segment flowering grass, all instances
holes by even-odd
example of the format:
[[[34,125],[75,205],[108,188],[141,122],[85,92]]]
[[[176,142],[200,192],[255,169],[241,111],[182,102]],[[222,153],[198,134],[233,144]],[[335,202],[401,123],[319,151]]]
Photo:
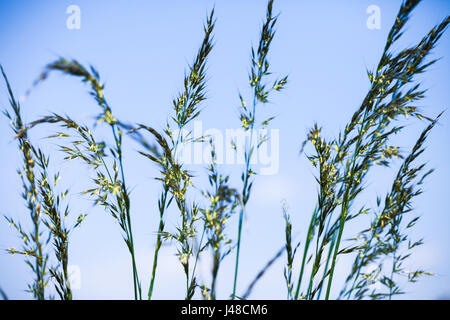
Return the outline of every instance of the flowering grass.
[[[47,65],[35,85],[57,72],[79,79],[88,88],[100,111],[95,122],[109,128],[112,144],[100,141],[95,128],[78,123],[68,116],[54,113],[27,123],[22,120],[22,109],[2,67],[1,70],[9,96],[9,107],[4,108],[23,161],[17,173],[21,177],[25,210],[20,219],[31,221],[32,228],[28,230],[10,217],[5,218],[22,240],[22,247],[9,249],[9,253],[22,255],[34,277],[27,288],[34,299],[55,299],[54,291],[60,299],[72,300],[73,296],[68,269],[70,234],[84,223],[87,213],[78,213],[71,224],[68,218],[71,214],[66,196],[75,191],[61,189],[59,172],[54,172],[50,159],[31,138],[34,127],[45,126],[51,131],[49,138],[57,141],[66,161],[79,161],[88,167],[93,177],[88,188],[81,192],[104,209],[118,225],[130,258],[134,296],[136,300],[151,299],[158,288],[158,260],[163,245],[174,246],[185,276],[185,298],[216,299],[218,281],[224,259],[234,259],[233,287],[229,299],[248,299],[255,286],[275,262],[284,257],[286,261],[284,272],[287,299],[331,299],[333,295],[340,299],[390,299],[404,292],[402,277],[411,283],[430,273],[426,270],[405,271],[404,264],[423,241],[412,239],[411,232],[418,220],[412,201],[422,193],[421,184],[432,172],[421,158],[429,134],[441,115],[429,117],[417,106],[427,92],[416,78],[437,61],[428,58],[450,22],[448,16],[413,46],[402,49],[395,48],[411,14],[420,1],[408,0],[403,2],[386,40],[385,46],[377,66],[367,71],[370,87],[361,104],[341,132],[333,139],[327,139],[320,124],[313,124],[301,148],[315,169],[317,199],[308,227],[292,225],[288,204],[283,204],[282,210],[285,221],[285,243],[244,291],[240,285],[239,278],[241,244],[245,239],[242,226],[245,214],[252,215],[248,208],[256,175],[252,160],[257,149],[266,143],[269,137],[255,135],[258,129],[267,128],[274,117],[262,109],[278,91],[287,90],[288,76],[275,78],[269,61],[271,44],[275,36],[279,16],[274,13],[274,0],[269,0],[257,43],[251,50],[249,78],[250,97],[240,94],[239,123],[249,138],[242,147],[231,142],[236,151],[244,155],[240,185],[232,185],[230,177],[218,166],[214,140],[206,136],[194,140],[190,127],[191,122],[199,116],[207,101],[208,58],[214,47],[215,11],[207,15],[203,30],[203,38],[196,56],[185,72],[182,89],[173,100],[169,118],[163,130],[157,130],[157,125],[141,123],[127,124],[116,118],[105,96],[105,88],[97,69],[81,65],[77,60],[61,58]],[[140,212],[131,209],[133,200],[126,182],[127,166],[123,156],[124,144],[131,140],[138,141],[140,150],[126,157],[143,156],[160,170],[155,182],[161,186],[156,212]],[[138,270],[132,222],[132,215],[150,214],[158,223],[151,270]],[[384,200],[377,198],[377,208],[357,205],[370,173],[376,167],[393,167],[398,163],[394,159],[403,160]],[[210,144],[211,160],[204,172],[210,185],[202,191],[198,188],[195,176],[178,157],[179,149],[189,143]],[[417,135],[417,141],[409,153],[402,153],[400,146],[392,145],[392,136],[401,134],[407,119],[420,119],[426,128]],[[372,215],[369,224],[352,238],[350,245],[343,246],[343,234],[349,221]],[[338,258],[348,254],[355,259],[343,287],[339,289],[334,281],[336,272],[341,272]],[[199,261],[205,255],[212,255],[210,282],[199,276]],[[174,208],[179,214],[174,232],[166,227],[168,208]],[[295,242],[292,232],[297,229],[306,230],[303,241]],[[149,277],[149,288],[142,288],[141,279]],[[229,225],[237,224],[236,234],[229,234]]]

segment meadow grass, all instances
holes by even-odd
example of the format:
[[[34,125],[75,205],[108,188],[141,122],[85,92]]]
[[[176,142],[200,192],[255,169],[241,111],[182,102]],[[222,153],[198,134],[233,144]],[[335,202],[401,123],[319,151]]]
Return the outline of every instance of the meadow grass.
[[[158,259],[163,244],[174,245],[185,276],[185,298],[217,299],[217,285],[223,260],[235,252],[231,299],[247,299],[258,282],[282,256],[287,257],[284,272],[287,299],[330,299],[332,291],[338,299],[389,299],[404,292],[401,277],[412,283],[430,272],[423,270],[406,271],[403,265],[423,240],[412,240],[410,232],[419,219],[414,213],[413,200],[422,193],[421,184],[432,171],[419,159],[425,148],[426,139],[440,117],[428,118],[416,105],[427,92],[415,78],[438,60],[427,60],[450,21],[448,16],[413,46],[401,50],[394,48],[412,12],[420,0],[403,1],[388,37],[376,69],[367,71],[370,87],[360,106],[342,131],[333,139],[324,138],[323,130],[317,123],[312,126],[302,147],[315,170],[318,190],[316,203],[302,243],[294,241],[290,209],[285,202],[282,207],[285,224],[285,243],[258,273],[245,291],[238,287],[244,216],[247,212],[256,173],[252,165],[253,154],[268,140],[267,136],[253,137],[257,129],[269,127],[273,116],[261,116],[260,106],[268,103],[273,94],[286,88],[287,77],[273,78],[269,62],[270,50],[278,17],[273,10],[274,0],[269,0],[257,45],[251,48],[249,79],[250,97],[240,95],[240,127],[250,135],[244,146],[232,145],[244,155],[240,185],[232,186],[230,177],[218,166],[214,140],[208,137],[193,138],[189,124],[200,115],[201,107],[206,100],[208,57],[213,49],[215,20],[214,9],[206,18],[203,38],[196,56],[185,72],[182,89],[173,100],[171,113],[163,131],[156,130],[154,125],[140,123],[128,124],[117,119],[105,97],[99,72],[94,67],[85,67],[77,61],[61,58],[47,65],[35,85],[47,79],[50,73],[58,72],[78,78],[90,87],[90,94],[101,109],[96,121],[110,128],[113,143],[99,142],[94,129],[76,122],[72,118],[54,113],[24,124],[21,108],[3,69],[2,73],[9,96],[10,107],[5,109],[23,162],[19,170],[27,213],[33,227],[29,231],[12,218],[6,218],[22,240],[22,247],[9,249],[10,254],[22,254],[34,277],[28,288],[34,299],[55,299],[48,285],[51,280],[59,299],[73,299],[68,270],[70,233],[81,225],[87,213],[80,213],[71,224],[68,219],[70,209],[64,200],[71,190],[61,190],[59,173],[53,173],[50,158],[29,138],[33,127],[47,125],[60,128],[48,137],[60,140],[60,150],[68,161],[78,160],[87,165],[94,177],[89,188],[82,192],[107,211],[119,226],[131,260],[134,296],[136,300],[151,299],[158,286]],[[137,141],[141,148],[136,155],[144,156],[157,166],[160,174],[156,179],[161,186],[157,204],[158,212],[150,214],[158,223],[151,269],[138,272],[132,223],[132,199],[126,183],[126,164],[123,159],[123,145],[128,139]],[[356,206],[373,167],[395,166],[395,159],[403,159],[385,200],[377,199],[378,207]],[[178,151],[185,143],[210,143],[211,161],[206,169],[209,187],[203,191],[197,188],[194,176],[179,159]],[[407,118],[428,122],[409,154],[402,154],[400,146],[392,145],[392,137],[401,133]],[[351,239],[351,245],[342,246],[345,227],[349,221],[372,214],[371,222]],[[342,255],[350,255],[355,258],[343,288],[337,288],[333,281]],[[204,281],[198,274],[198,262],[205,253],[212,256],[210,281]],[[167,212],[171,206],[179,213],[175,231],[166,228]],[[140,278],[144,272],[150,278],[147,296],[143,296]],[[228,226],[237,221],[236,235],[227,234]],[[192,193],[198,193],[203,201],[193,201]],[[144,213],[133,211],[133,215]]]

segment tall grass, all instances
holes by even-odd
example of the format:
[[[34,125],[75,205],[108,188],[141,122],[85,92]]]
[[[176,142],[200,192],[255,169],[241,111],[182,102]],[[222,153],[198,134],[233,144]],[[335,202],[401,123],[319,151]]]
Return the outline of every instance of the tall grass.
[[[0,67],[9,92],[12,113],[5,109],[5,115],[10,119],[12,128],[15,134],[22,154],[23,166],[18,172],[22,182],[23,193],[22,197],[26,202],[33,227],[32,231],[27,231],[21,224],[9,217],[5,217],[10,225],[15,228],[22,241],[22,249],[9,248],[8,252],[12,254],[20,254],[26,256],[26,262],[33,272],[35,276],[33,283],[29,284],[28,290],[36,299],[41,300],[53,297],[45,292],[50,279],[49,273],[53,281],[56,292],[61,299],[72,300],[72,292],[69,279],[69,234],[81,224],[87,214],[80,214],[69,228],[67,220],[69,213],[69,206],[63,202],[70,190],[58,191],[57,186],[60,176],[59,172],[51,176],[49,167],[50,159],[44,154],[42,150],[34,146],[28,136],[28,129],[23,123],[20,105],[15,98],[11,87],[2,67]],[[49,259],[53,256],[56,260],[56,264],[48,266]],[[53,245],[53,250],[47,245],[50,241]]]
[[[302,298],[309,299],[320,298],[321,290],[326,287],[325,299],[329,299],[338,256],[356,251],[360,246],[341,248],[342,235],[347,222],[369,212],[370,208],[353,208],[353,204],[363,190],[368,172],[375,166],[393,166],[392,159],[402,157],[397,146],[390,145],[390,138],[400,133],[403,127],[398,120],[406,117],[430,120],[414,105],[424,97],[425,91],[415,80],[415,76],[426,71],[437,60],[425,61],[427,57],[445,30],[450,20],[447,16],[442,23],[435,27],[414,46],[394,53],[393,46],[400,37],[411,12],[420,1],[407,1],[402,4],[395,21],[389,33],[383,53],[375,70],[367,72],[371,86],[361,105],[353,115],[350,121],[336,139],[329,141],[322,137],[320,128],[317,124],[311,129],[308,138],[314,148],[314,154],[307,157],[318,171],[319,195],[305,242],[300,272],[295,295],[295,299]],[[311,261],[311,272],[302,294],[302,289],[305,267]],[[399,220],[392,220],[391,223],[398,224]],[[313,252],[308,256],[310,246]],[[317,274],[323,269],[322,275]],[[393,270],[397,270],[394,263]]]
[[[186,298],[191,299],[196,288],[195,271],[195,265],[193,270],[190,269],[190,261],[193,255],[193,242],[196,234],[195,223],[198,218],[198,207],[194,204],[189,204],[185,197],[192,184],[190,174],[177,159],[178,151],[180,144],[192,142],[189,137],[190,133],[183,137],[183,131],[191,121],[198,117],[200,113],[199,106],[205,100],[206,80],[206,64],[208,56],[213,48],[214,11],[213,9],[207,19],[204,29],[204,38],[197,55],[184,78],[184,88],[173,101],[174,114],[172,118],[173,124],[167,122],[167,127],[162,134],[153,128],[141,124],[139,128],[144,129],[154,136],[160,149],[143,145],[147,150],[141,153],[161,168],[161,177],[157,179],[162,182],[162,191],[158,204],[160,220],[155,251],[151,280],[147,298],[151,299],[155,282],[158,256],[163,241],[172,240],[178,242],[178,255],[186,276]],[[174,199],[182,221],[177,233],[171,233],[164,230],[165,212]],[[174,126],[177,132],[174,133]]]
[[[232,299],[236,298],[237,283],[239,267],[243,220],[246,206],[250,198],[255,172],[252,168],[251,163],[255,151],[255,144],[258,149],[266,141],[267,137],[257,137],[259,141],[254,141],[255,129],[255,124],[258,118],[256,117],[259,104],[265,104],[269,102],[269,96],[272,91],[279,91],[283,89],[287,82],[287,76],[270,83],[267,79],[271,74],[270,65],[268,57],[270,46],[275,35],[275,26],[278,18],[273,14],[273,0],[269,0],[266,13],[266,19],[262,26],[257,48],[251,48],[251,64],[249,76],[249,82],[253,95],[251,98],[252,103],[249,107],[240,93],[239,98],[241,102],[241,113],[240,115],[241,125],[244,130],[249,131],[249,139],[244,148],[244,157],[245,165],[241,176],[242,184],[242,204],[239,216],[234,278],[233,285]],[[268,126],[273,117],[269,117],[260,123],[264,127]]]
[[[118,223],[123,233],[123,238],[130,253],[133,272],[133,283],[135,299],[141,299],[142,295],[136,262],[131,221],[131,204],[128,190],[126,185],[122,152],[122,143],[123,131],[120,126],[104,96],[104,86],[100,81],[100,75],[92,66],[89,70],[75,60],[70,61],[62,58],[48,65],[39,79],[45,80],[50,72],[57,71],[79,78],[90,85],[91,89],[90,93],[101,109],[101,113],[97,117],[97,123],[104,123],[110,127],[114,143],[112,147],[106,148],[104,142],[97,143],[88,127],[79,125],[68,117],[64,117],[56,114],[42,118],[31,123],[31,127],[45,123],[58,123],[68,132],[61,132],[52,137],[66,139],[71,137],[68,133],[74,133],[79,140],[72,142],[71,146],[62,146],[61,151],[67,154],[66,160],[79,159],[93,169],[96,175],[95,187],[82,192],[93,196],[96,203],[104,207]],[[111,157],[113,163],[108,163],[107,156]]]
[[[390,299],[404,292],[402,277],[411,283],[430,273],[425,270],[406,271],[404,264],[423,240],[412,240],[410,231],[419,219],[414,213],[413,200],[422,193],[421,184],[432,171],[419,158],[423,154],[427,137],[439,118],[426,117],[417,105],[427,92],[415,78],[437,61],[427,59],[450,22],[448,16],[413,46],[400,50],[395,47],[412,12],[420,1],[408,0],[403,2],[388,36],[380,59],[374,70],[367,70],[370,87],[364,99],[343,130],[333,139],[327,139],[318,123],[312,126],[302,147],[315,170],[318,189],[317,200],[302,242],[297,243],[293,236],[292,213],[285,202],[282,208],[285,225],[285,244],[257,274],[245,291],[238,287],[244,217],[247,213],[256,172],[251,163],[255,153],[269,138],[256,135],[257,129],[268,127],[273,117],[262,114],[261,105],[267,104],[274,93],[285,88],[288,77],[273,78],[269,60],[270,47],[275,36],[278,16],[274,14],[273,0],[269,0],[257,45],[251,49],[249,80],[251,94],[248,98],[240,94],[240,125],[248,135],[245,145],[233,147],[244,155],[240,186],[233,186],[229,175],[224,173],[218,164],[214,139],[206,137],[194,138],[189,125],[197,118],[206,99],[207,83],[207,62],[213,47],[213,33],[216,22],[213,9],[206,18],[203,40],[196,56],[185,72],[182,89],[172,102],[171,114],[162,132],[147,124],[126,124],[115,117],[105,95],[99,72],[94,67],[85,67],[77,61],[61,58],[47,65],[36,84],[46,79],[54,71],[78,78],[90,87],[90,93],[100,108],[96,121],[105,125],[111,130],[110,143],[99,140],[96,132],[87,125],[79,124],[70,117],[54,113],[26,123],[3,68],[2,73],[9,96],[9,107],[6,111],[23,162],[19,170],[26,209],[32,228],[28,230],[11,218],[6,218],[22,239],[22,248],[7,250],[12,254],[22,254],[34,276],[27,289],[35,299],[54,298],[47,285],[51,281],[60,299],[73,299],[69,271],[69,234],[80,225],[87,213],[82,213],[70,224],[68,203],[64,200],[71,190],[59,190],[60,174],[53,172],[49,157],[30,138],[30,132],[37,126],[48,125],[59,128],[48,138],[60,140],[60,150],[68,161],[79,160],[87,166],[92,174],[91,187],[83,191],[108,213],[120,227],[122,237],[130,254],[134,299],[142,299],[142,288],[137,266],[131,214],[146,214],[131,209],[132,200],[126,181],[126,166],[123,155],[123,144],[129,140],[136,140],[140,147],[139,154],[158,167],[160,175],[156,178],[161,187],[156,212],[150,214],[158,223],[151,270],[145,270],[150,280],[146,298],[151,299],[158,288],[158,259],[163,244],[174,245],[185,276],[185,298],[216,299],[222,261],[235,251],[230,299],[247,299],[258,282],[284,253],[286,258],[284,273],[287,299]],[[370,172],[377,167],[394,166],[402,158],[398,172],[384,200],[377,198],[378,208],[358,205]],[[200,172],[190,172],[179,158],[179,150],[187,143],[204,143],[210,143],[211,161],[206,169],[209,185],[207,189],[199,188],[195,178]],[[392,137],[401,133],[406,121],[413,118],[426,122],[426,127],[409,153],[404,156],[400,147],[392,144]],[[343,288],[337,288],[334,279],[342,255],[350,255],[355,258]],[[367,226],[351,238],[351,245],[343,246],[344,231],[351,220],[363,220],[369,214],[373,215]],[[212,262],[209,281],[199,274],[198,265],[204,254],[211,254]],[[177,226],[172,230],[166,227],[167,215],[170,206],[178,211]],[[226,232],[234,220],[237,224],[236,234],[231,236]]]

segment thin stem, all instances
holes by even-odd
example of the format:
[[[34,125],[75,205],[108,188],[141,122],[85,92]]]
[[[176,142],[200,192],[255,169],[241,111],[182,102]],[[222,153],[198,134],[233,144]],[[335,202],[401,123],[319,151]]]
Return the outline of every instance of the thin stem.
[[[309,300],[313,300],[313,288],[314,280],[315,276],[319,270],[320,267],[321,253],[319,258],[319,247],[324,249],[325,242],[327,239],[327,235],[330,223],[331,223],[331,216],[330,216],[327,223],[324,234],[324,236],[320,245],[320,247],[319,245],[320,235],[317,236],[316,245],[315,259],[311,274],[309,285],[307,293],[307,296]],[[333,241],[331,245],[329,253],[327,257],[326,266],[325,265],[324,275],[322,279],[324,279],[326,274],[329,262],[330,256],[331,251],[334,245],[335,240],[335,236],[333,236]],[[322,286],[320,286],[320,289],[322,289]]]
[[[232,300],[234,300],[236,292],[238,271],[239,265],[240,249],[243,219],[245,208],[248,198],[247,190],[250,174],[250,162],[253,152],[253,145],[252,147],[253,140],[254,124],[255,120],[256,102],[256,92],[253,99],[253,109],[252,114],[253,120],[250,126],[250,138],[249,147],[246,148],[246,165],[244,177],[244,182],[242,192],[243,204],[239,215],[238,232],[237,251],[236,253],[235,270],[233,286]]]
[[[347,294],[347,300],[349,300],[353,291],[355,288],[356,283],[361,271],[362,266],[360,264],[358,269],[357,270],[356,275],[354,278],[354,282],[353,280],[352,286]],[[371,246],[372,240],[371,238],[370,240],[367,245],[367,246],[364,251],[363,256],[365,256]]]
[[[162,194],[160,205],[160,221],[158,230],[157,239],[154,255],[152,271],[152,273],[149,290],[148,293],[148,299],[151,300],[153,292],[154,284],[156,275],[157,263],[158,259],[159,251],[162,245],[162,233],[164,229],[164,212],[166,207],[166,203],[169,190],[169,189],[166,185]]]
[[[160,219],[157,236],[157,240],[154,255],[153,261],[152,272],[149,289],[148,294],[148,300],[151,300],[153,293],[154,285],[156,277],[156,272],[158,261],[159,252],[162,245],[162,233],[164,230],[164,216],[166,208],[167,198],[169,190],[168,184],[164,183],[164,189],[161,195],[161,202],[159,206],[160,215]],[[178,145],[181,138],[181,128],[179,128],[173,149],[173,154],[176,156]]]
[[[349,194],[351,187],[351,183],[349,183],[345,191],[340,218],[339,229],[337,240],[335,245],[329,279],[327,287],[326,295],[325,299],[328,300],[330,293],[335,267],[336,261],[345,223],[347,217],[349,206]],[[349,167],[351,167],[350,172],[344,172],[344,177],[348,176],[353,177],[353,173],[355,169],[356,161],[357,155],[358,157],[361,141],[362,143],[364,129],[362,125],[366,123],[367,113],[367,109],[366,107],[364,114],[363,120],[362,120],[358,135],[358,139],[356,144],[354,153]]]
[[[392,300],[393,290],[393,280],[396,267],[396,252],[394,252],[393,255],[393,263],[392,267],[390,280],[391,280],[389,284],[389,300]]]
[[[235,299],[235,295],[236,289],[237,279],[239,263],[240,244],[241,242],[241,234],[243,219],[243,211],[242,209],[239,216],[238,235],[237,248],[235,265],[235,269],[233,287],[233,291],[231,299],[233,300]]]
[[[39,240],[39,221],[37,217],[37,213],[35,213],[36,216],[34,224],[35,228],[36,248],[38,252],[38,256],[36,258],[36,269],[37,281],[36,279],[37,288],[35,288],[39,291],[37,292],[36,297],[40,300],[45,300],[45,294],[44,287],[45,289],[44,280],[45,282],[44,276],[45,270],[43,264],[43,255],[42,246]]]
[[[316,240],[315,254],[315,258],[311,273],[310,279],[306,296],[310,298],[307,298],[312,300],[312,298],[313,298],[311,294],[314,281],[315,275],[318,271],[320,263],[319,248],[320,234],[318,234]],[[322,214],[322,206],[318,211],[318,213]],[[326,232],[325,231],[324,241],[326,236]],[[322,244],[323,246],[323,242],[322,240]]]
[[[202,233],[200,240],[199,245],[196,256],[193,269],[192,272],[191,280],[191,284],[190,286],[192,287],[194,283],[196,269],[198,262],[201,250],[204,237],[204,236],[206,232],[206,227],[204,227]],[[188,290],[189,292],[189,288],[188,286]],[[189,298],[188,300],[190,300]]]
[[[336,242],[336,234],[334,234],[333,237],[331,244],[329,248],[329,252],[328,253],[326,262],[322,278],[322,283],[324,282],[327,275],[328,266],[330,261],[331,255],[331,254],[333,251],[334,246]],[[323,289],[323,285],[321,285],[318,292],[317,299],[319,300]]]
[[[140,285],[137,268],[135,256],[132,227],[131,221],[129,201],[125,201],[123,198],[126,212],[125,213],[127,221],[127,232],[128,240],[130,245],[129,249],[131,255],[133,272],[134,290],[135,300],[142,299],[142,295]],[[119,165],[121,173],[123,194],[128,197],[126,185],[123,165],[121,143],[121,136],[117,137],[116,128],[116,124],[111,124],[113,135],[116,145],[118,155]]]
[[[302,263],[300,272],[297,286],[295,296],[295,300],[298,300],[302,281],[304,270],[304,269],[306,262],[306,258],[310,243],[311,239],[311,235],[312,235],[315,218],[317,214],[318,210],[318,206],[316,204],[310,223],[305,243],[304,251],[302,259]]]

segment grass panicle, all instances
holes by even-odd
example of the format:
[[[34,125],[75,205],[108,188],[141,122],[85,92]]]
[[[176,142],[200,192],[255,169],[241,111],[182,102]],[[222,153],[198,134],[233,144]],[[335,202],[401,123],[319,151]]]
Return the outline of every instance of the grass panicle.
[[[210,140],[211,150],[211,163],[208,169],[208,180],[212,191],[204,191],[203,196],[209,200],[209,208],[201,209],[203,222],[207,237],[207,241],[206,245],[211,249],[213,257],[213,262],[210,288],[206,297],[208,299],[216,299],[216,291],[218,274],[221,262],[231,251],[231,240],[226,237],[225,230],[227,223],[236,210],[241,204],[239,192],[229,186],[229,176],[222,175],[219,171],[217,163],[217,156],[214,145],[213,140]]]
[[[294,261],[297,250],[300,245],[300,243],[293,245],[292,232],[292,225],[288,211],[287,203],[286,205],[285,201],[282,206],[284,221],[285,219],[285,239],[286,243],[285,247],[286,255],[286,266],[284,271],[284,275],[286,283],[287,293],[287,299],[290,300],[294,298],[294,294],[293,269]]]
[[[33,151],[33,146],[29,138],[21,113],[21,107],[14,95],[7,77],[2,66],[0,66],[1,71],[8,90],[10,104],[12,113],[7,110],[3,111],[10,121],[12,129],[17,138],[18,146],[22,156],[23,166],[18,171],[22,184],[22,197],[26,203],[29,214],[33,227],[33,231],[26,231],[20,224],[9,217],[5,217],[11,226],[15,228],[22,241],[22,249],[18,250],[13,248],[8,249],[9,253],[14,254],[20,254],[25,256],[27,265],[30,267],[34,275],[34,279],[33,283],[29,284],[28,289],[37,300],[44,300],[46,296],[45,289],[49,281],[47,264],[49,256],[45,253],[44,248],[47,241],[43,238],[41,207],[39,201],[39,195],[38,184],[36,176],[36,161]]]
[[[70,285],[69,270],[69,235],[71,231],[80,226],[86,215],[82,214],[78,216],[74,225],[70,227],[66,227],[66,220],[69,215],[69,207],[63,203],[69,193],[68,189],[61,192],[57,192],[57,184],[61,177],[57,172],[52,178],[49,172],[49,157],[44,154],[42,150],[33,145],[28,136],[29,127],[24,125],[22,118],[20,105],[16,101],[7,78],[2,68],[1,68],[10,96],[10,102],[14,115],[5,110],[6,115],[11,121],[12,127],[24,159],[24,167],[18,171],[21,178],[24,192],[22,196],[27,202],[27,206],[30,211],[30,215],[35,231],[28,232],[11,218],[7,218],[8,222],[16,229],[23,242],[22,250],[8,249],[11,254],[19,253],[27,257],[26,262],[34,272],[36,276],[34,283],[29,285],[29,290],[36,299],[42,300],[53,296],[46,294],[46,288],[51,279],[60,299],[71,301],[73,297]],[[51,241],[53,245],[53,250],[50,254],[47,244]],[[49,266],[49,262],[52,257],[56,258],[56,264]],[[31,263],[30,259],[35,258],[35,264]]]
[[[302,265],[296,290],[296,298],[314,299],[321,290],[325,281],[328,280],[325,299],[329,298],[336,262],[338,255],[351,253],[358,248],[339,248],[346,222],[368,212],[367,208],[352,209],[354,201],[364,188],[364,182],[368,172],[374,166],[390,166],[393,159],[402,157],[399,147],[390,145],[389,141],[392,136],[400,133],[403,127],[398,124],[399,120],[408,116],[420,119],[431,120],[422,114],[415,104],[423,98],[426,91],[420,88],[420,84],[415,82],[415,76],[425,71],[437,60],[425,61],[427,57],[445,30],[449,22],[449,17],[435,27],[415,46],[393,53],[392,46],[399,38],[411,12],[419,1],[405,1],[402,5],[388,37],[384,51],[376,70],[368,73],[370,88],[362,103],[337,139],[329,141],[322,137],[321,128],[316,125],[311,129],[308,137],[314,148],[315,154],[308,157],[311,162],[318,170],[319,193],[316,208],[312,216],[310,227],[305,244]],[[304,265],[311,260],[312,268],[306,292],[300,295],[304,269]],[[323,264],[325,256],[325,267],[322,278],[316,281],[316,277]],[[315,248],[309,257],[307,253],[311,245]]]
[[[423,244],[422,240],[413,241],[408,233],[418,220],[418,216],[409,217],[413,212],[412,201],[423,192],[420,188],[425,178],[434,171],[425,169],[425,164],[414,164],[425,149],[424,144],[429,133],[435,125],[440,116],[432,121],[422,133],[409,154],[404,160],[398,171],[390,192],[386,195],[383,206],[379,212],[374,212],[374,217],[369,228],[361,232],[356,239],[358,251],[350,274],[347,279],[347,284],[351,284],[350,288],[342,290],[340,296],[349,298],[360,299],[368,297],[372,299],[390,298],[403,292],[395,281],[394,276],[405,276],[409,282],[414,282],[421,276],[429,273],[422,270],[408,271],[404,270],[403,266],[412,253],[412,249]],[[386,268],[386,260],[392,260],[390,268]],[[381,199],[376,200],[381,206]],[[380,284],[379,289],[375,284]]]
[[[186,276],[186,298],[191,300],[197,286],[194,269],[190,271],[190,260],[194,256],[193,245],[197,232],[195,226],[196,221],[199,220],[197,204],[188,204],[186,197],[189,188],[192,184],[190,174],[177,159],[179,144],[194,142],[190,133],[183,135],[183,131],[192,120],[200,115],[200,105],[206,98],[206,71],[207,59],[213,47],[213,32],[215,24],[214,11],[213,9],[207,18],[204,28],[204,38],[192,65],[188,67],[189,71],[185,75],[183,83],[183,89],[172,102],[174,114],[171,119],[174,125],[174,129],[167,121],[167,127],[162,134],[153,128],[143,125],[131,131],[131,134],[142,128],[151,134],[156,141],[157,146],[142,144],[147,150],[139,152],[158,165],[161,171],[161,178],[156,178],[162,182],[162,191],[158,201],[159,217],[159,225],[153,263],[152,273],[148,295],[148,299],[152,298],[156,274],[159,250],[164,241],[173,240],[178,244],[178,256]],[[181,217],[181,224],[177,229],[177,233],[172,233],[165,230],[165,212],[173,201],[176,205]]]
[[[56,188],[61,177],[59,172],[52,177],[49,172],[49,157],[45,156],[41,149],[34,150],[35,157],[40,168],[40,176],[38,180],[39,191],[41,200],[41,209],[44,214],[43,224],[48,228],[51,237],[57,264],[48,268],[52,277],[55,281],[55,288],[61,300],[72,300],[73,297],[70,283],[69,270],[69,239],[70,233],[81,225],[87,214],[80,214],[73,225],[68,228],[66,220],[69,215],[69,209],[68,205],[63,206],[63,202],[69,193],[68,189],[61,192],[57,192]]]
[[[104,95],[104,84],[102,84],[98,71],[92,66],[88,69],[77,61],[61,58],[47,65],[40,77],[41,81],[47,79],[50,73],[56,71],[72,76],[80,78],[84,82],[90,85],[91,89],[90,93],[101,108],[101,112],[97,117],[97,123],[105,122],[111,129],[112,135],[114,142],[113,147],[107,148],[105,143],[99,144],[101,151],[108,150],[114,161],[112,165],[103,164],[103,170],[109,172],[98,172],[98,180],[103,180],[104,184],[114,186],[122,190],[113,192],[113,197],[117,194],[115,203],[113,207],[106,206],[111,211],[116,212],[112,215],[118,220],[124,235],[124,239],[129,250],[131,257],[133,272],[133,283],[135,299],[142,299],[141,286],[138,274],[136,262],[131,219],[131,206],[129,192],[126,185],[122,149],[122,144],[123,130],[118,120],[113,116],[112,111]],[[69,154],[69,158],[77,157],[83,159],[83,154],[76,148],[72,149],[63,147],[63,151]],[[67,125],[66,120],[73,122],[74,121],[68,118],[60,117],[63,125]],[[96,159],[103,163],[107,152],[101,154],[101,158]],[[90,131],[85,126],[82,130],[85,134],[90,135]],[[90,137],[85,136],[87,145],[91,144]],[[48,117],[48,120],[56,120],[55,117]],[[73,129],[77,130],[78,125],[74,124]],[[71,151],[77,153],[70,156]],[[97,169],[100,165],[94,165]],[[107,197],[106,192],[103,196]],[[88,164],[94,164],[87,161]]]
[[[254,143],[259,148],[263,143],[267,142],[267,136],[262,136],[258,137],[258,142],[253,140],[255,129],[256,113],[258,104],[268,104],[270,95],[274,91],[281,91],[287,83],[287,76],[281,78],[271,82],[268,78],[271,74],[268,56],[270,47],[275,34],[275,27],[278,17],[273,15],[273,0],[269,0],[267,4],[266,18],[261,28],[258,46],[251,49],[251,65],[249,75],[249,81],[252,92],[252,104],[249,108],[243,96],[239,93],[239,98],[241,103],[240,112],[241,127],[249,133],[249,138],[244,147],[244,159],[245,163],[241,178],[242,182],[242,189],[241,193],[242,205],[239,215],[234,278],[233,285],[232,300],[236,295],[239,266],[242,231],[245,209],[250,197],[255,172],[251,165],[252,157],[255,150]],[[270,116],[261,122],[261,127],[267,127],[274,117]]]

